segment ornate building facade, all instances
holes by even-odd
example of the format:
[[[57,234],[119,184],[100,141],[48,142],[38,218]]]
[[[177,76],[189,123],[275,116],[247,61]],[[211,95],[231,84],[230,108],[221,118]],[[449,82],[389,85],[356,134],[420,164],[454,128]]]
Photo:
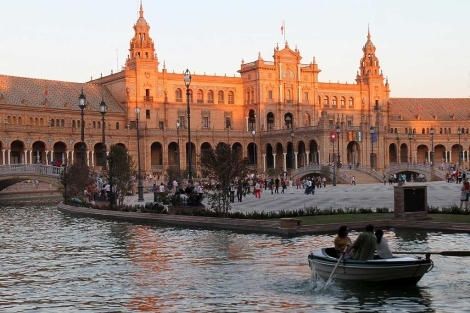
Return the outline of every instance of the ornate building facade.
[[[439,99],[391,98],[388,80],[384,78],[375,47],[368,32],[355,82],[350,84],[328,83],[319,81],[320,69],[315,60],[304,64],[299,50],[291,49],[287,43],[282,47],[275,47],[272,60],[264,60],[260,54],[256,60],[241,64],[238,77],[202,75],[192,75],[189,93],[191,112],[191,150],[188,142],[186,90],[182,74],[168,72],[165,65],[161,65],[141,6],[138,19],[134,26],[135,34],[130,43],[129,55],[122,71],[84,83],[76,83],[0,75],[0,160],[0,164],[72,162],[77,158],[81,123],[78,97],[82,90],[86,97],[85,120],[85,137],[88,164],[93,167],[103,165],[102,129],[105,125],[106,145],[121,144],[128,148],[131,155],[137,160],[136,108],[139,108],[140,145],[142,170],[163,176],[168,168],[186,169],[189,159],[188,150],[192,151],[192,163],[196,171],[200,173],[200,158],[204,151],[222,142],[228,143],[256,166],[258,172],[287,172],[311,164],[327,164],[338,158],[342,164],[357,165],[382,170],[394,163],[429,163],[434,158],[435,163],[459,163],[468,168],[470,153],[469,131],[470,99]],[[99,108],[100,101],[106,102],[108,109],[103,126]]]

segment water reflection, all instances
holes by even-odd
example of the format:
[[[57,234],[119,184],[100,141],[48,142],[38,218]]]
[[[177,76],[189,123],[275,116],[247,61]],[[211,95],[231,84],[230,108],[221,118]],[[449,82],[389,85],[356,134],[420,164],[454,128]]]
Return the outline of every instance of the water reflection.
[[[470,258],[433,256],[436,269],[425,275],[416,288],[383,290],[333,284],[324,291],[320,283],[312,279],[307,263],[307,255],[310,250],[331,245],[333,237],[329,235],[309,236],[286,239],[267,235],[234,233],[226,231],[190,230],[167,227],[156,227],[64,216],[52,208],[1,208],[0,213],[0,227],[2,234],[0,241],[0,312],[11,312],[124,311],[135,312],[303,312],[308,311],[333,312],[462,312],[469,306]],[[393,249],[414,250],[466,250],[470,242],[469,234],[413,233],[387,231],[385,235]]]

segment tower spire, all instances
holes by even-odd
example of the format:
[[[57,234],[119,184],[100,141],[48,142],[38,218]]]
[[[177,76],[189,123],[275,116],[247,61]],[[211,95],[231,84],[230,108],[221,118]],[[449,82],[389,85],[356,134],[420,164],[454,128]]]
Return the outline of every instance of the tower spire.
[[[140,0],[140,7],[139,14],[140,18],[143,18],[144,17],[144,13],[143,9],[142,0]]]
[[[370,31],[370,26],[368,22],[368,31],[367,38],[369,42],[371,38]]]

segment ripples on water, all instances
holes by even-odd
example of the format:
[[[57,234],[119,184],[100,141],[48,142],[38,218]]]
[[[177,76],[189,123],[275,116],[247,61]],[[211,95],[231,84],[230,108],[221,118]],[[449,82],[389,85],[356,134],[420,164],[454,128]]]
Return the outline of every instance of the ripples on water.
[[[382,291],[370,289],[346,287],[334,284],[325,290],[321,289],[322,283],[312,279],[307,263],[307,254],[311,249],[331,245],[333,236],[323,235],[285,239],[274,236],[251,234],[239,234],[226,231],[194,230],[146,226],[66,216],[54,208],[0,208],[0,312],[187,312],[444,312],[470,312],[470,258],[462,258],[434,256],[435,268],[423,278],[415,288]],[[468,234],[417,233],[397,231],[387,232],[386,236],[394,250],[468,250],[470,239]]]

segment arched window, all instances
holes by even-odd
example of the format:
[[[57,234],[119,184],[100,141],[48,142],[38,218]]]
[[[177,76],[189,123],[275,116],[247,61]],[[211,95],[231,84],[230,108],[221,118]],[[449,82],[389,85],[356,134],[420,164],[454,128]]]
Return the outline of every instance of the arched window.
[[[346,104],[346,100],[345,97],[341,97],[340,103],[341,107],[341,108],[345,108]]]
[[[329,105],[329,97],[327,96],[325,96],[323,101],[323,105],[326,107],[330,106]]]
[[[256,130],[256,115],[254,110],[250,110],[249,112],[248,119],[248,131]]]
[[[349,108],[353,108],[354,106],[354,101],[353,97],[350,97],[348,103],[349,101]]]
[[[213,104],[214,102],[214,92],[211,90],[209,90],[207,96],[207,101],[209,104]]]
[[[183,101],[182,96],[182,90],[179,88],[177,88],[175,92],[175,101],[177,102],[181,102]]]
[[[222,91],[218,91],[218,104],[224,104],[224,92]]]
[[[335,108],[337,107],[337,98],[335,95],[332,99],[332,107]]]
[[[425,128],[422,128],[422,134],[425,134]]]
[[[233,91],[229,91],[228,94],[228,104],[234,104],[234,93]]]
[[[267,115],[267,130],[271,130],[274,129],[275,122],[274,118],[274,114],[271,112],[270,111]]]
[[[200,88],[197,92],[197,102],[198,104],[202,104],[203,102],[203,92]]]
[[[293,127],[293,117],[291,113],[286,113],[284,117],[285,125],[287,129],[292,129]]]

